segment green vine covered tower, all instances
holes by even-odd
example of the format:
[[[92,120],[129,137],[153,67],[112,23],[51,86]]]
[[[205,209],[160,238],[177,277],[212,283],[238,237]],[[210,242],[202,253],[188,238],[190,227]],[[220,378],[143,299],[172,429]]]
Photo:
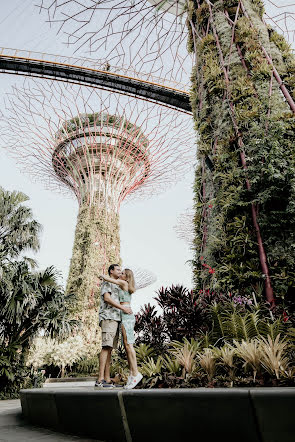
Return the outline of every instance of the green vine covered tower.
[[[247,295],[260,290],[272,306],[276,299],[294,295],[295,281],[295,131],[295,58],[286,40],[263,21],[264,8],[261,0],[189,0],[187,8],[187,22],[189,30],[189,50],[195,54],[195,64],[192,75],[191,101],[196,129],[199,135],[198,150],[199,165],[196,171],[194,187],[195,201],[194,282],[197,289],[203,288],[223,292],[236,292]]]

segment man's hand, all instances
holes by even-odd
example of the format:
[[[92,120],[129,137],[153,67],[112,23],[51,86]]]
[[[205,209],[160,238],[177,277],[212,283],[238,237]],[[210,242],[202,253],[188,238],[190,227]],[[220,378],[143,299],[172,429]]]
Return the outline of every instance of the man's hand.
[[[127,314],[131,314],[133,313],[131,308],[129,307],[131,306],[126,305],[122,305],[121,308],[122,311]]]

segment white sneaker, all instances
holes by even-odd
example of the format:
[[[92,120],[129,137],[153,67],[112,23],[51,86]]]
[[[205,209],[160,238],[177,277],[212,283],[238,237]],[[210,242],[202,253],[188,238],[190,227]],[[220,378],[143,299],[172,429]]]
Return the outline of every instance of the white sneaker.
[[[133,376],[131,375],[129,375],[127,379],[126,386],[130,384],[132,380]]]
[[[138,373],[136,376],[132,377],[131,381],[128,385],[127,383],[124,388],[127,389],[132,389],[136,387],[142,379],[143,377],[141,373]]]

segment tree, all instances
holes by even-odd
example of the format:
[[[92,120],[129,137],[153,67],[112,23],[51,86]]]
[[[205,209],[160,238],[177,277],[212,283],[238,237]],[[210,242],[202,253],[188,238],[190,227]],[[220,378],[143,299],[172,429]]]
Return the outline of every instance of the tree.
[[[21,204],[29,199],[26,195],[20,192],[13,191],[13,192],[6,191],[0,187],[0,262],[2,263],[12,258],[16,258],[24,251],[29,250],[38,251],[39,247],[39,236],[41,229],[40,223],[32,219],[32,213],[31,209]]]
[[[58,273],[53,266],[47,268],[43,271],[34,271],[35,262],[20,255],[26,250],[39,250],[39,241],[40,225],[34,220],[30,209],[21,204],[29,199],[23,194],[18,192],[8,192],[0,189],[0,242],[0,265],[1,273],[0,296],[0,388],[4,390],[11,387],[15,381],[21,387],[23,380],[18,375],[25,376],[24,362],[31,340],[42,330],[45,335],[64,337],[77,325],[77,321],[68,319],[68,309],[73,299],[73,295],[64,296],[64,292],[58,283]]]

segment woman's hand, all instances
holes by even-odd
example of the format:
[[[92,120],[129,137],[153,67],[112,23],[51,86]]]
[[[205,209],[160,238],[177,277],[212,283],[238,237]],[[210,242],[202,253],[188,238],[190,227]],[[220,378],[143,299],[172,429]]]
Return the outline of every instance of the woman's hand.
[[[99,279],[104,280],[105,280],[105,275],[101,274],[99,275]]]

